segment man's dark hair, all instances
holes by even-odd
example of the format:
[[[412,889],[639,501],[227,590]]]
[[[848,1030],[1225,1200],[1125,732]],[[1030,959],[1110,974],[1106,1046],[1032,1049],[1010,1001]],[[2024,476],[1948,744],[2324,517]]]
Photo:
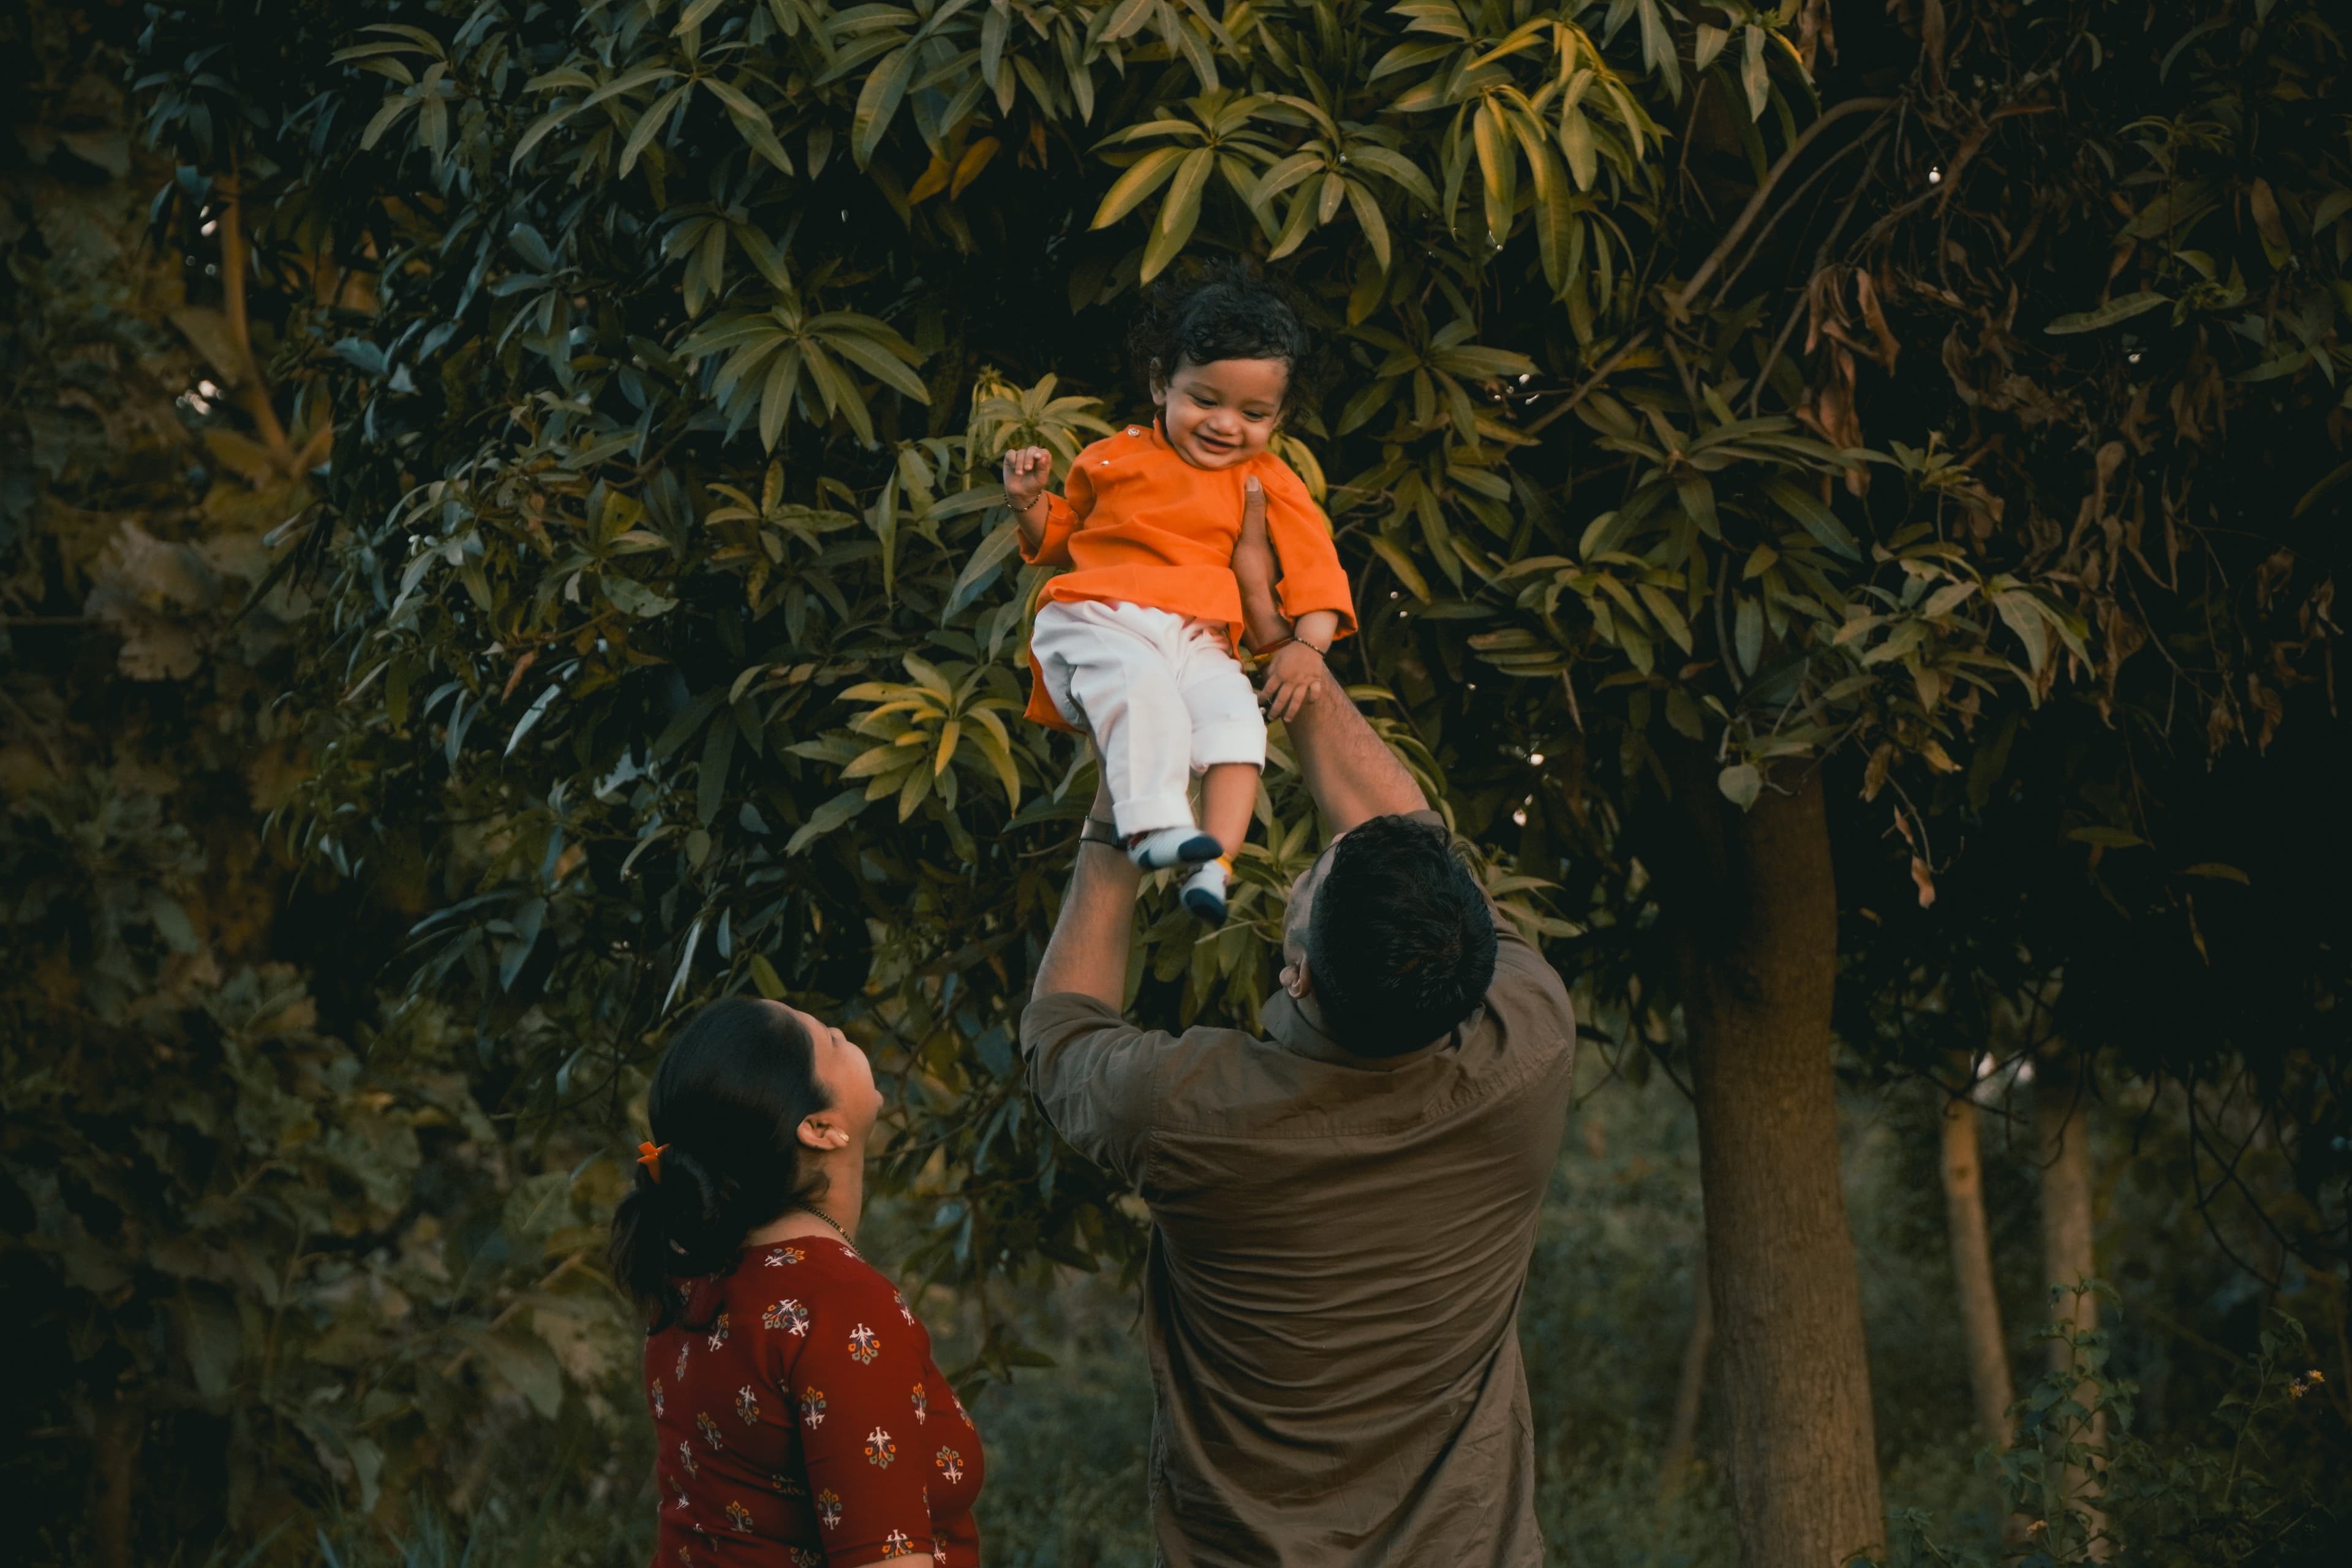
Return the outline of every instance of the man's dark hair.
[[[1129,336],[1129,350],[1145,381],[1164,383],[1185,361],[1200,366],[1225,359],[1280,360],[1288,369],[1284,408],[1295,405],[1318,370],[1314,342],[1288,289],[1244,265],[1232,262],[1183,279],[1165,279],[1146,291]]]
[[[1470,869],[1453,853],[1446,832],[1435,825],[1392,816],[1372,818],[1340,838],[1314,899],[1306,942],[1312,987],[1333,1038],[1354,1055],[1379,1058],[1411,1051],[1447,1034],[1479,1006],[1494,973],[1497,940],[1490,906]]]

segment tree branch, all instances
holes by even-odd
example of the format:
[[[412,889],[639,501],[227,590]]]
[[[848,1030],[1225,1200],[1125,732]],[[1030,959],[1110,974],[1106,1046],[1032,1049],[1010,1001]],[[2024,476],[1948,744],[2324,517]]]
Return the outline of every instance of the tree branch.
[[[1801,132],[1769,171],[1725,236],[1676,297],[1677,309],[1686,310],[1706,282],[1716,274],[1759,216],[1778,183],[1811,142],[1830,125],[1851,113],[1891,109],[1897,100],[1891,98],[1857,98],[1832,106]]]
[[[295,474],[297,459],[251,348],[246,280],[248,255],[241,220],[241,199],[237,178],[233,174],[222,177],[217,185],[222,200],[217,218],[224,292],[223,314],[240,362],[236,389],[263,441],[284,472]]]

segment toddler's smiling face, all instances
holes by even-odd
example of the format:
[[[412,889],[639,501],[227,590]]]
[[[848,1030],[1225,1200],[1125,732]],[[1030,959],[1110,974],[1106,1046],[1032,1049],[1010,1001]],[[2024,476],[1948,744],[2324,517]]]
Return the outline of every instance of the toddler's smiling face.
[[[1184,359],[1166,381],[1154,383],[1153,395],[1168,440],[1181,457],[1197,468],[1213,470],[1234,468],[1265,450],[1278,423],[1289,381],[1289,368],[1284,360],[1234,358],[1199,364]]]

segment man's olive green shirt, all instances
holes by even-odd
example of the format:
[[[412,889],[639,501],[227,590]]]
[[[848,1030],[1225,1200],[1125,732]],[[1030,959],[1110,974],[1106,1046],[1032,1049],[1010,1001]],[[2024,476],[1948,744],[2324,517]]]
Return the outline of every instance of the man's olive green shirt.
[[[1153,1220],[1143,1318],[1156,1399],[1149,1480],[1161,1561],[1171,1568],[1398,1564],[1398,1568],[1532,1568],[1544,1559],[1535,1514],[1532,1429],[1516,1324],[1539,1206],[1558,1155],[1572,1093],[1574,1032],[1570,1003],[1555,971],[1500,920],[1496,969],[1482,1009],[1443,1041],[1385,1060],[1354,1057],[1279,993],[1263,1012],[1271,1038],[1202,1026],[1177,1036],[1137,1029],[1099,1001],[1066,993],[1036,998],[1021,1025],[1032,1084],[1045,1114],[1069,1142],[1139,1188]]]

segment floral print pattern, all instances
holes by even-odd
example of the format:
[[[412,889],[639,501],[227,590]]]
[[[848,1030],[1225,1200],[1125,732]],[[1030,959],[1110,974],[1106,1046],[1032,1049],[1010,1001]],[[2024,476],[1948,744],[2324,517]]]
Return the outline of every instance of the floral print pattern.
[[[680,1321],[648,1335],[644,1374],[647,1405],[660,1430],[656,1561],[703,1568],[739,1554],[794,1568],[930,1555],[936,1568],[978,1561],[971,1506],[982,1481],[982,1462],[962,1406],[930,1357],[929,1337],[904,1294],[832,1237],[801,1237],[746,1252],[744,1270],[681,1282],[688,1297]],[[792,1268],[793,1296],[778,1296],[761,1268]],[[919,1438],[901,1443],[910,1415]],[[935,1414],[945,1429],[929,1432]]]
[[[869,1463],[877,1468],[887,1468],[897,1457],[896,1445],[889,1433],[878,1426],[868,1434],[865,1447],[865,1454]]]

